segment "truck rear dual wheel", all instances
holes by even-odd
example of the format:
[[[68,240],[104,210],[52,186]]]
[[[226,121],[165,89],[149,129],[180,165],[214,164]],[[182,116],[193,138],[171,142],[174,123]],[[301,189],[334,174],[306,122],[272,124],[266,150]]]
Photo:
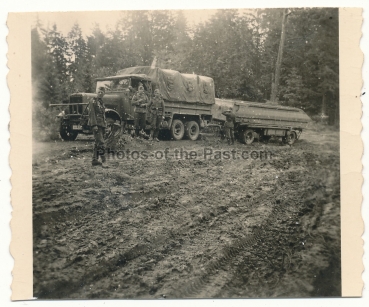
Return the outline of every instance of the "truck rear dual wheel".
[[[170,130],[172,138],[175,140],[180,140],[183,138],[185,131],[185,127],[182,121],[178,119],[174,119],[176,120],[173,120]]]
[[[194,141],[199,137],[200,129],[199,124],[195,121],[191,121],[187,122],[184,124],[182,120],[176,119],[172,121],[172,124],[170,129],[171,135],[171,137],[175,140],[181,140],[185,134],[187,138]]]
[[[200,130],[198,123],[195,121],[190,121],[185,124],[185,133],[188,139],[195,141],[198,138]]]
[[[185,123],[185,124],[181,121],[183,120],[175,119],[173,122],[170,130],[172,138],[175,140],[181,140],[185,134],[187,138],[191,140],[196,141],[199,136],[200,129],[198,123],[195,121],[191,121]]]

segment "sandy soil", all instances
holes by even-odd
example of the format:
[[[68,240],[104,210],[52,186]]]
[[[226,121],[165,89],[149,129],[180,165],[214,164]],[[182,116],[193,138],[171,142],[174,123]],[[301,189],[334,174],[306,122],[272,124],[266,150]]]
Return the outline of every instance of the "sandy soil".
[[[107,168],[91,167],[92,144],[90,137],[80,137],[74,142],[35,143],[33,149],[33,202],[34,296],[41,298],[171,298],[280,297],[340,296],[340,238],[339,133],[332,131],[319,132],[308,129],[293,146],[282,146],[280,142],[272,140],[267,144],[257,142],[248,146],[238,143],[232,147],[211,136],[197,141],[163,141],[156,143],[126,139],[124,150],[147,152],[149,159],[126,159],[110,156]],[[196,152],[197,159],[181,159],[173,156],[176,149]],[[222,153],[233,149],[238,150],[236,159],[214,159],[216,150]],[[168,159],[155,159],[150,156],[167,147],[169,154]],[[213,151],[212,160],[203,156],[205,148]],[[248,151],[248,159],[240,158],[241,151]],[[272,153],[272,156],[259,156],[263,152]]]

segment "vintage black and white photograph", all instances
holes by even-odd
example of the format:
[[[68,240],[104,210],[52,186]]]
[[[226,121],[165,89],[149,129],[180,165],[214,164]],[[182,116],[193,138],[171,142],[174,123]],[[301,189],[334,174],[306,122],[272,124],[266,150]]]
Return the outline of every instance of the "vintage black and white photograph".
[[[31,30],[32,110],[32,181],[33,297],[40,299],[136,299],[341,297],[341,283],[339,51],[339,16],[337,8],[262,8],[256,9],[182,10],[161,10],[43,13],[36,13]]]

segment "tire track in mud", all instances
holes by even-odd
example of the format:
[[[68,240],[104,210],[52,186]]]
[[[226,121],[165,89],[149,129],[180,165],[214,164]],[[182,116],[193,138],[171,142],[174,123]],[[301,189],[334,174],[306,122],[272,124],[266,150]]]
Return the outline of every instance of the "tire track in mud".
[[[304,192],[306,195],[299,196],[304,200],[305,205],[301,208],[296,207],[295,204],[288,203],[277,206],[278,200],[275,200],[273,204],[274,208],[272,213],[264,223],[262,227],[256,229],[253,234],[247,236],[242,239],[236,241],[229,246],[224,248],[222,252],[222,256],[215,260],[210,262],[202,273],[200,277],[194,278],[191,282],[179,285],[171,292],[166,296],[175,298],[194,297],[200,298],[209,297],[220,297],[217,295],[208,295],[214,291],[214,280],[220,279],[225,288],[229,287],[225,284],[227,279],[224,275],[219,276],[221,270],[231,276],[228,280],[232,280],[233,274],[228,270],[224,270],[227,266],[229,267],[235,257],[249,249],[253,249],[254,246],[268,236],[269,239],[273,237],[273,231],[272,227],[274,223],[282,217],[290,216],[295,215],[294,219],[298,220],[303,216],[314,210],[318,210],[324,194],[324,184],[316,184],[313,189]],[[283,189],[290,188],[301,180],[296,179],[293,171],[283,182]],[[320,175],[319,178],[328,178],[332,177],[323,170],[315,170]],[[272,260],[267,257],[267,252],[262,249],[261,252],[266,260],[274,267]],[[272,194],[280,194],[282,187],[272,192]],[[284,264],[284,260],[282,260],[282,267]],[[289,212],[287,209],[287,204],[289,208]],[[288,233],[286,237],[291,236]],[[219,280],[216,285],[219,286]],[[221,293],[222,289],[217,291]],[[328,201],[330,197],[325,200]]]
[[[229,246],[225,247],[222,252],[222,256],[219,258],[210,262],[205,269],[201,276],[194,280],[189,283],[176,287],[180,290],[175,290],[171,293],[167,295],[175,298],[188,298],[193,297],[200,293],[210,282],[213,277],[222,269],[230,263],[234,257],[235,257],[240,253],[248,248],[250,248],[257,243],[260,242],[265,234],[265,229],[262,227],[256,229],[252,234],[245,237],[234,242]],[[274,208],[271,215],[273,216],[278,213],[282,210]],[[272,222],[273,218],[268,218],[265,223],[266,225]],[[206,297],[201,295],[198,297]]]
[[[127,262],[146,254],[155,247],[157,248],[159,246],[170,239],[175,238],[182,238],[186,232],[187,234],[194,225],[186,225],[188,222],[185,224],[177,225],[177,231],[173,230],[169,232],[166,236],[159,236],[158,238],[152,239],[150,244],[144,244],[138,245],[128,251],[117,257],[109,260],[108,262],[103,261],[100,264],[101,269],[92,273],[92,274],[85,276],[80,280],[76,281],[69,281],[69,286],[67,287],[63,281],[48,286],[48,290],[46,289],[40,289],[39,293],[38,295],[42,297],[46,295],[46,298],[48,292],[59,297],[63,297],[68,296],[74,292],[78,285],[84,284],[95,281],[96,279],[103,278],[120,267],[125,265]],[[167,250],[163,250],[162,253],[165,254],[169,251]],[[58,293],[58,289],[62,289],[63,287],[62,293]],[[150,220],[145,219],[145,224]],[[71,262],[70,265],[74,265]]]
[[[111,273],[124,266],[128,262],[148,253],[154,249],[162,248],[165,243],[172,239],[182,239],[195,226],[187,221],[186,223],[176,225],[176,229],[172,229],[164,235],[160,235],[156,237],[148,238],[149,243],[136,245],[136,246],[123,253],[116,256],[108,261],[103,261],[99,263],[100,269],[94,271],[81,277],[79,280],[69,280],[67,284],[63,281],[54,282],[45,287],[40,289],[37,294],[40,298],[56,297],[69,297],[82,285],[87,284],[106,277]],[[161,252],[161,254],[166,254],[170,252],[170,248],[164,248]],[[220,211],[216,216],[220,216],[226,212]],[[146,225],[150,220],[146,218],[144,220]],[[73,266],[73,263],[68,264]],[[153,196],[152,191],[150,195]],[[142,228],[143,224],[140,225]]]
[[[109,280],[109,275],[119,269],[131,262],[137,264],[134,260],[144,255],[151,254],[153,249],[160,249],[160,253],[166,256],[176,252],[176,247],[174,250],[166,246],[171,238],[178,239],[185,238],[186,234],[191,233],[191,226],[186,223],[170,225],[162,234],[156,237],[145,237],[149,242],[143,244],[141,243],[107,260],[102,260],[96,270],[85,269],[86,274],[81,275],[79,278],[69,280],[67,284],[63,281],[52,282],[40,292],[41,296],[53,298],[57,295],[61,298],[66,298],[79,291],[84,294],[81,285],[87,285],[91,282],[97,281],[103,279]],[[236,241],[222,250],[222,256],[217,260],[211,261],[205,268],[205,273],[200,271],[196,272],[200,277],[192,280],[195,286],[185,284],[186,292],[186,296],[201,295],[208,292],[208,288],[213,287],[213,280],[219,276],[217,270],[226,268],[237,256],[241,254],[251,246],[256,244],[268,234],[267,225],[272,221],[267,219],[263,225],[264,228],[256,228],[253,233],[242,239]],[[135,217],[133,224],[125,224],[130,227],[140,227],[149,225],[152,220],[160,218],[154,213],[162,209],[168,216],[170,220],[181,216],[178,212],[179,207],[170,207],[174,204],[162,204],[162,199],[159,199],[159,203],[155,205],[151,202],[151,207],[141,203],[137,202],[132,209],[140,209],[142,213],[153,210],[154,215],[148,214],[143,214],[139,218]],[[151,193],[143,194],[138,190],[133,192],[143,198],[159,196],[163,196],[165,191],[159,191],[159,194]],[[184,296],[185,289],[181,290],[175,290],[183,286],[179,285],[172,292],[168,292],[168,296],[179,297]],[[181,182],[176,182],[178,187],[182,184],[188,182],[188,178],[180,178]],[[143,295],[150,290],[143,285],[139,287]],[[209,171],[215,173],[214,180],[218,180],[222,174],[216,174],[217,170],[212,169]],[[199,232],[203,231],[206,226],[201,226],[201,230],[196,223],[195,225],[191,225]],[[99,208],[96,208],[95,216],[90,216],[90,220],[99,217]],[[177,196],[187,192],[186,190],[180,190],[175,196],[175,201],[179,200]],[[106,218],[113,218],[116,211],[110,211]],[[278,168],[283,168],[283,158],[281,163],[275,163]],[[294,188],[287,185],[288,180],[286,178],[284,188]],[[275,190],[268,192],[271,194],[277,194],[279,190]],[[109,219],[100,219],[102,223],[109,222]],[[183,163],[188,169],[191,165],[188,163]],[[113,245],[118,242],[113,240],[109,245]],[[175,188],[172,184],[166,189],[171,189]],[[265,201],[265,195],[260,197]],[[221,216],[220,210],[216,216]],[[226,223],[229,223],[229,217],[227,217]],[[55,292],[48,291],[53,288]],[[129,169],[134,171],[134,166]],[[143,185],[147,183],[146,181],[141,183]],[[114,201],[114,197],[111,197],[111,201]],[[168,208],[173,211],[168,212]],[[232,273],[228,272],[231,277]],[[173,213],[173,217],[169,215]],[[72,216],[72,211],[69,216]],[[117,200],[119,203],[119,196]],[[281,213],[275,215],[281,215]],[[196,236],[196,234],[190,236]]]
[[[33,214],[34,234],[39,234],[39,225],[43,225],[63,222],[67,221],[71,218],[77,218],[84,217],[92,212],[99,211],[106,206],[102,204],[91,203],[87,197],[91,197],[95,200],[103,201],[106,196],[111,198],[112,206],[118,211],[133,209],[133,205],[122,208],[122,203],[135,202],[139,199],[146,197],[162,196],[164,192],[162,187],[163,181],[158,180],[151,187],[151,189],[141,190],[132,190],[132,184],[126,182],[117,174],[112,175],[108,171],[103,175],[106,176],[105,182],[118,178],[118,182],[117,186],[125,192],[117,194],[110,189],[109,185],[105,188],[100,189],[96,191],[93,185],[85,189],[76,188],[68,190],[62,185],[66,182],[56,182],[57,184],[49,187],[42,186],[38,183],[33,185],[33,193],[34,197],[33,202]],[[125,182],[125,187],[121,184]],[[69,195],[74,195],[73,197]]]
[[[226,272],[231,275],[234,275],[227,270],[225,268],[230,266],[235,257],[244,252],[252,250],[255,245],[263,241],[266,236],[274,236],[271,227],[276,220],[282,216],[286,215],[286,210],[289,206],[289,209],[293,208],[293,204],[287,204],[283,203],[278,205],[276,200],[274,201],[272,212],[261,227],[256,228],[253,233],[237,240],[228,246],[223,248],[221,255],[219,258],[212,261],[207,265],[200,276],[189,282],[173,287],[173,291],[167,294],[167,298],[196,298],[219,297],[217,294],[209,296],[209,292],[214,292],[214,280],[219,279],[227,289],[227,282],[232,279],[232,276],[227,278],[228,277],[223,275],[219,277],[221,271]],[[313,195],[308,198],[308,202],[319,200],[324,193],[321,187],[316,190],[314,190]],[[271,261],[264,253],[264,256],[265,261]],[[314,209],[312,207],[310,211],[305,211],[305,214]],[[218,293],[223,290],[216,290]]]
[[[157,249],[155,250],[160,250],[160,255],[166,257],[164,259],[160,257],[163,261],[172,255],[176,255],[179,247],[182,248],[182,242],[178,248],[178,245],[173,248],[170,247],[162,249],[162,247],[174,241],[178,240],[182,241],[190,240],[199,233],[203,233],[204,228],[205,226],[199,227],[203,230],[197,228],[201,225],[203,225],[206,223],[213,223],[217,218],[213,220],[205,218],[206,219],[194,224],[192,222],[188,223],[180,224],[176,225],[177,229],[175,230],[171,230],[168,234],[163,235],[151,242],[152,243],[149,247],[148,245],[137,247],[137,249],[131,250],[123,257],[127,260],[133,260],[141,256],[150,254],[150,258],[155,258],[150,247],[152,245]],[[151,289],[150,292],[151,298],[160,288],[159,284],[153,288],[156,290]],[[219,209],[219,213],[214,215],[220,219],[221,219],[222,215],[227,213],[223,209]],[[142,295],[145,297],[146,292],[143,289],[135,295]],[[155,259],[157,260],[156,264],[158,265],[159,259]],[[125,264],[129,264],[126,260]],[[161,286],[164,285],[160,282]],[[134,296],[128,296],[131,297],[136,297]],[[252,202],[249,200],[250,204]]]
[[[40,298],[47,298],[51,297],[56,298],[66,298],[80,289],[81,285],[86,285],[94,282],[98,280],[109,276],[109,274],[126,265],[128,262],[148,253],[153,250],[161,246],[170,239],[183,236],[183,232],[188,232],[192,226],[187,224],[178,225],[178,231],[172,230],[166,235],[157,236],[156,238],[152,238],[149,243],[139,244],[109,260],[104,260],[99,263],[99,268],[82,276],[77,280],[59,281],[47,284],[47,287],[40,287],[40,290],[35,294]],[[169,252],[169,248],[162,250],[162,254]]]
[[[49,227],[49,231],[56,231],[52,228],[60,229],[65,234],[64,227],[67,227],[69,232],[77,230],[85,232],[79,239],[86,241],[87,232],[92,231],[89,225],[93,225],[93,222],[100,219],[103,222],[105,218],[101,218],[101,212],[109,217],[108,222],[111,221],[111,217],[116,216],[120,212],[129,208],[122,208],[121,203],[113,205],[109,204],[109,209],[105,208],[105,204],[94,203],[90,204],[86,199],[83,204],[74,203],[74,204],[64,202],[52,209],[47,209],[43,211],[39,210],[33,215],[34,239],[34,248],[38,246],[39,241],[46,237],[38,238],[41,232],[41,228],[45,226]],[[162,190],[158,189],[143,191],[131,191],[126,193],[123,197],[133,201],[130,208],[134,210],[143,210],[141,205],[137,204],[137,198],[159,196],[163,194]],[[65,284],[65,279],[56,283],[51,283],[51,287],[45,287],[36,290],[38,296],[52,297],[58,291],[62,294],[58,294],[60,298],[65,294],[74,292],[71,290],[61,291],[57,290],[63,287],[67,289],[70,287]],[[142,245],[138,245],[133,248],[122,256],[115,259],[118,266],[128,260],[133,259],[147,250],[149,247]],[[79,251],[77,250],[77,254],[70,259],[64,268],[71,267],[71,269],[76,268],[75,262],[82,258],[78,255]],[[118,195],[114,195],[109,191],[102,192],[101,190],[96,194],[101,195],[101,199],[108,193],[113,202]],[[76,283],[72,280],[68,280],[68,284],[77,286],[83,284],[83,279]],[[84,254],[90,254],[94,247],[89,245],[89,249],[83,247]],[[111,270],[111,265],[107,262],[102,261],[107,268],[107,272]],[[140,226],[149,221],[147,217],[141,221]],[[106,240],[105,246],[110,246],[115,242],[107,242],[111,240]],[[162,183],[161,181],[156,181],[156,186]],[[104,269],[99,273],[104,275]],[[38,264],[37,271],[40,271],[40,267]],[[132,228],[136,226],[131,224]],[[58,248],[55,244],[52,246]],[[36,256],[36,262],[38,257]]]

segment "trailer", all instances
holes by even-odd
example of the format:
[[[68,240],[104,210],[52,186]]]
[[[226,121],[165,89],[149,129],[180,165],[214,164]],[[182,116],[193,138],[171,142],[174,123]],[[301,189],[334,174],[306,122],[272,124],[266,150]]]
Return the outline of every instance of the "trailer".
[[[256,139],[268,141],[271,137],[277,137],[282,139],[286,143],[291,145],[299,138],[302,132],[307,126],[311,120],[309,116],[301,109],[268,103],[247,102],[234,100],[216,99],[212,111],[213,121],[224,122],[226,117],[221,113],[231,108],[235,116],[235,134],[244,144],[250,144]]]

